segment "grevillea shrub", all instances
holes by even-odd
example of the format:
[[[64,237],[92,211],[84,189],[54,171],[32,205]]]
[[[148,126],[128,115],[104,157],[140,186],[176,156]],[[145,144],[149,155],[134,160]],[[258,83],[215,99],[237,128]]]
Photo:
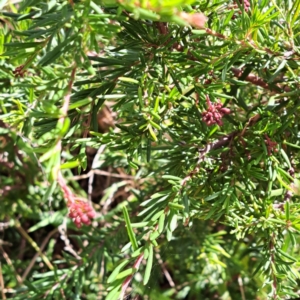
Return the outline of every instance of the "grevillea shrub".
[[[300,299],[299,269],[300,265],[299,144],[300,0],[278,0],[210,0],[145,1],[119,0],[68,0],[26,1],[0,1],[0,206],[0,289],[1,299],[116,299],[214,299],[230,300]]]

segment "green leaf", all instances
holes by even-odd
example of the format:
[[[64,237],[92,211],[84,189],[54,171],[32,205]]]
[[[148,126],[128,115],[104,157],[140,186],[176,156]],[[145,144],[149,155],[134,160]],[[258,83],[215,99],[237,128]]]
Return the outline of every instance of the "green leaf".
[[[79,166],[79,164],[80,164],[78,160],[74,161],[70,161],[63,164],[61,164],[60,169],[71,169]]]
[[[120,272],[129,262],[129,260],[125,260],[119,264],[114,270],[108,278],[107,281],[107,283],[111,283],[115,280],[117,276]]]
[[[185,208],[185,206],[177,203],[169,202],[168,205],[170,208],[177,210],[184,210]]]
[[[121,284],[118,285],[113,289],[109,292],[105,299],[108,300],[118,300],[119,298],[119,296],[121,292]]]
[[[171,232],[173,232],[177,226],[177,216],[176,211],[175,213],[172,209],[170,212],[170,215],[168,217],[168,225],[169,223],[168,227]]]
[[[176,176],[170,175],[163,175],[162,178],[164,179],[177,181],[181,182],[183,180],[181,178]]]
[[[124,77],[119,77],[118,79],[121,81],[132,83],[136,84],[140,84],[138,83],[140,82],[132,78]]]
[[[163,232],[165,220],[165,213],[164,213],[160,215],[158,226],[158,232],[161,233]]]
[[[149,249],[149,253],[146,266],[143,282],[144,286],[145,285],[148,283],[150,276],[152,268],[153,262],[153,246],[151,243],[148,248]]]
[[[137,243],[135,234],[131,225],[127,209],[124,205],[123,208],[123,212],[124,218],[126,225],[127,232],[131,243],[134,251],[136,251],[138,249],[138,245]]]
[[[133,258],[137,257],[142,254],[145,250],[145,249],[144,245],[143,247],[141,247],[132,253],[131,257]]]
[[[132,268],[128,268],[130,269],[127,269],[121,272],[116,276],[116,280],[121,279],[122,279],[129,276],[130,275],[134,274],[136,271],[136,269]]]

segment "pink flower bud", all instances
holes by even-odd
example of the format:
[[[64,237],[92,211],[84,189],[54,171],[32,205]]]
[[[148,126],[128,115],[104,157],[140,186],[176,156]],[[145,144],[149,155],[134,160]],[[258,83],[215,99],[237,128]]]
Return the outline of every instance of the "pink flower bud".
[[[77,216],[74,221],[75,224],[81,224],[81,217],[79,216]]]
[[[86,209],[84,209],[86,212],[93,211],[93,210],[92,206],[88,205],[88,206],[84,208]]]
[[[94,218],[96,214],[95,211],[89,211],[88,213],[87,211],[87,216],[92,219],[93,218]]]
[[[231,113],[230,109],[226,108],[224,108],[222,103],[220,101],[213,103],[210,100],[208,94],[206,97],[207,106],[207,110],[202,113],[202,120],[209,126],[215,124],[219,124],[217,125],[221,126],[223,125],[222,118],[224,115],[229,114]]]
[[[230,109],[224,107],[220,109],[220,112],[224,114],[230,114],[231,113]]]
[[[80,215],[81,219],[84,214],[84,212],[80,209],[77,210],[79,217]]]
[[[76,211],[72,210],[71,212],[70,210],[69,217],[71,218],[75,218],[79,215],[78,214]]]
[[[90,219],[94,218],[96,214],[93,208],[90,203],[85,201],[84,199],[76,198],[75,197],[75,201],[71,202],[69,200],[67,204],[69,208],[69,212],[68,216],[73,219],[73,221],[77,227],[78,228],[79,228],[83,225],[82,224],[88,225],[92,224]]]
[[[191,25],[198,28],[204,28],[207,20],[207,18],[204,14],[200,13],[189,14],[184,12],[181,12],[180,15],[180,17],[186,21]]]
[[[89,217],[85,214],[84,213],[81,217],[81,218],[82,223],[86,223],[85,224],[89,222]]]
[[[88,219],[87,221],[83,222],[82,223],[86,225],[90,225],[91,223],[92,222]]]
[[[220,126],[224,125],[223,124],[222,120],[220,119],[216,119],[216,123]]]

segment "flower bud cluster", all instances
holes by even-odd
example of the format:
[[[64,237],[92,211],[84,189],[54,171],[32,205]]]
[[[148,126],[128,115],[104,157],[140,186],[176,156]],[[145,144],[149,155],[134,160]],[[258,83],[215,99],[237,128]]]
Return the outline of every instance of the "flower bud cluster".
[[[18,68],[17,66],[13,72],[14,76],[17,77],[24,77],[24,76],[26,72],[26,70],[24,70],[24,65],[20,65]]]
[[[211,102],[208,96],[206,98],[207,102],[207,106],[208,106],[207,110],[202,113],[202,120],[209,126],[214,125],[212,124],[217,124],[220,126],[224,125],[223,124],[222,119],[224,115],[229,114],[231,113],[230,109],[223,107],[222,103],[221,102],[211,103]]]
[[[242,5],[244,1],[244,11],[247,13],[249,10],[250,6],[250,2],[247,0],[238,0],[241,5]],[[235,19],[236,17],[235,13],[232,17],[232,19]],[[239,6],[236,4],[234,4],[234,7],[236,8]],[[242,14],[242,11],[238,11],[239,14]]]
[[[266,135],[265,136],[265,143],[267,147],[268,155],[271,156],[272,154],[272,152],[278,152],[277,143],[273,141]]]
[[[91,204],[84,199],[78,198],[71,190],[67,185],[65,180],[62,175],[59,171],[57,179],[65,198],[67,202],[67,205],[69,209],[69,213],[68,216],[72,219],[78,229],[79,228],[83,225],[81,224],[89,225],[91,224],[91,220],[95,217],[96,214]]]
[[[244,2],[244,8],[245,12],[248,12],[250,7],[250,2],[247,0],[239,0],[239,1],[242,5]]]
[[[68,216],[72,219],[78,229],[79,228],[83,225],[81,224],[89,225],[91,224],[91,220],[95,217],[95,212],[93,208],[90,204],[89,202],[76,198],[73,202],[69,201],[68,201],[67,205],[69,208],[69,212]]]

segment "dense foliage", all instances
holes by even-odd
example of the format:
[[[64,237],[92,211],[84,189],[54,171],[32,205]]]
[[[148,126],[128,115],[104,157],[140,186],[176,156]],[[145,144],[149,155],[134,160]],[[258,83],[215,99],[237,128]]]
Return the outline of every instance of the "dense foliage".
[[[0,287],[2,299],[230,299],[299,299],[300,233],[299,177],[300,33],[300,0],[253,0],[245,1],[201,0],[163,0],[159,1],[95,0],[26,0],[22,1],[0,1],[0,145],[1,241]]]

